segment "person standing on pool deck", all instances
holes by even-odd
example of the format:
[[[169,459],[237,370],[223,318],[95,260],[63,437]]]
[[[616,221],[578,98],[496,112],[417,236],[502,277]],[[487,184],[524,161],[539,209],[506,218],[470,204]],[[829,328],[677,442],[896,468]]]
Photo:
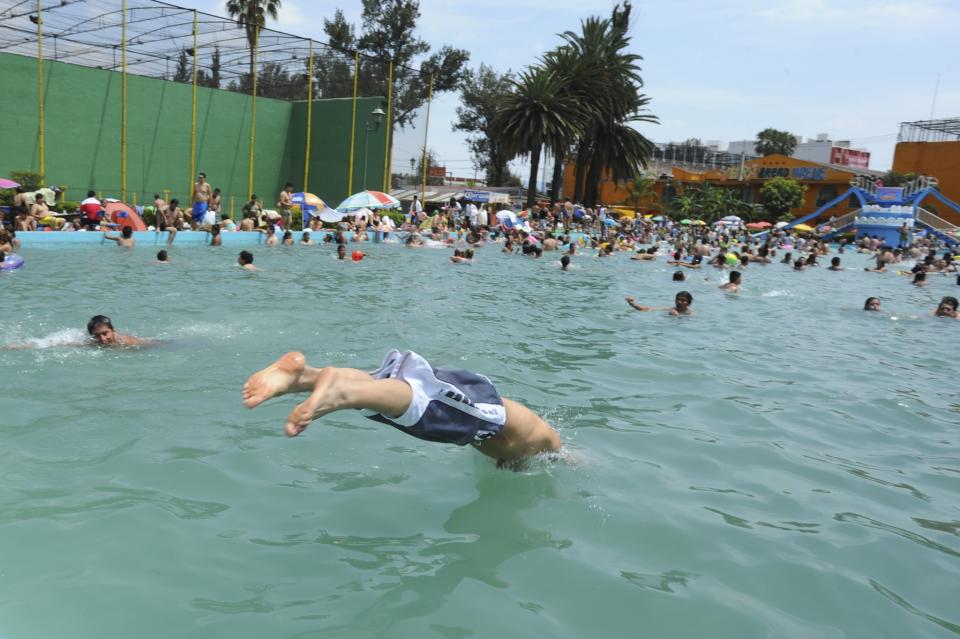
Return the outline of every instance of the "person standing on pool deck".
[[[498,465],[541,453],[559,451],[562,445],[559,435],[548,423],[525,406],[501,396],[488,378],[470,371],[433,367],[417,353],[390,350],[376,371],[368,373],[356,369],[328,367],[318,369],[307,366],[303,354],[296,352],[286,354],[248,379],[242,392],[244,406],[251,409],[273,397],[296,392],[310,392],[308,398],[294,408],[286,421],[285,432],[290,438],[299,435],[315,420],[329,413],[346,409],[364,409],[369,419],[393,426],[415,437],[429,441],[462,445],[471,444],[480,452],[499,461]]]
[[[205,173],[198,173],[197,181],[194,185],[192,199],[192,218],[191,227],[195,230],[202,224],[209,206],[210,199],[212,198],[212,191],[210,186],[207,182]]]
[[[291,211],[294,204],[292,198],[294,187],[293,183],[287,182],[284,187],[284,189],[280,192],[277,204],[278,211],[283,221],[283,225],[284,229],[289,229],[291,222]]]

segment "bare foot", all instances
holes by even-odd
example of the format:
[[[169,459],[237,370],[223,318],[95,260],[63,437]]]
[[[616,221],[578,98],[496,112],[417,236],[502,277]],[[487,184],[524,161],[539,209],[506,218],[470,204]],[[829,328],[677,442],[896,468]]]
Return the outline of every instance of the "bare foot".
[[[253,408],[270,398],[297,390],[297,383],[305,367],[305,358],[301,352],[290,352],[280,357],[277,361],[254,374],[249,377],[243,388],[243,404],[248,408]]]
[[[343,379],[336,369],[330,368],[323,368],[317,378],[313,391],[308,398],[294,408],[288,417],[285,428],[285,432],[288,437],[295,437],[304,431],[310,423],[328,413],[348,407],[346,395],[342,383]]]

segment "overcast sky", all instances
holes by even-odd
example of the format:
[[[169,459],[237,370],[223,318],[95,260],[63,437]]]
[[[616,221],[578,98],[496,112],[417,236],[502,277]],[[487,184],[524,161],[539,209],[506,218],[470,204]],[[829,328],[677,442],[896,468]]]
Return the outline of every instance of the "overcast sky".
[[[872,151],[871,169],[889,169],[900,121],[960,116],[960,0],[635,0],[631,50],[643,56],[643,76],[652,111],[661,121],[641,131],[655,141],[752,139],[768,125],[810,138],[821,132]],[[484,63],[502,72],[521,69],[558,44],[557,32],[579,29],[581,20],[591,15],[609,16],[613,3],[608,0],[421,0],[420,36],[438,50],[444,43],[471,51],[470,67]],[[339,7],[359,30],[360,0],[283,0],[279,21],[271,27],[324,41],[323,22]],[[459,96],[450,92],[434,100],[428,144],[454,175],[473,176],[473,168],[461,134],[450,131]],[[397,137],[394,166],[404,163],[422,143],[422,131]],[[186,5],[224,16],[223,0],[200,0]]]

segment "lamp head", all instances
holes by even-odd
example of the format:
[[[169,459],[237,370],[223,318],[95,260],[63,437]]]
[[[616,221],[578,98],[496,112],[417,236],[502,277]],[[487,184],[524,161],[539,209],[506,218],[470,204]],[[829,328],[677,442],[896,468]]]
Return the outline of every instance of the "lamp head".
[[[382,122],[386,113],[383,110],[378,107],[378,108],[374,110],[371,114],[372,119],[374,126],[379,126]]]

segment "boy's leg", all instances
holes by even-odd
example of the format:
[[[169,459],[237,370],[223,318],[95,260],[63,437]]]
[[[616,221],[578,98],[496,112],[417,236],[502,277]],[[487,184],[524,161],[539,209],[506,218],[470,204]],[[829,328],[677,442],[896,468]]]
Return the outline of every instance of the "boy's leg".
[[[248,408],[253,408],[270,398],[290,393],[314,391],[318,377],[323,370],[306,366],[305,356],[298,352],[289,352],[268,366],[249,377],[243,388],[243,403]],[[355,369],[338,369],[346,378],[357,381],[371,381],[374,379],[366,373]]]

